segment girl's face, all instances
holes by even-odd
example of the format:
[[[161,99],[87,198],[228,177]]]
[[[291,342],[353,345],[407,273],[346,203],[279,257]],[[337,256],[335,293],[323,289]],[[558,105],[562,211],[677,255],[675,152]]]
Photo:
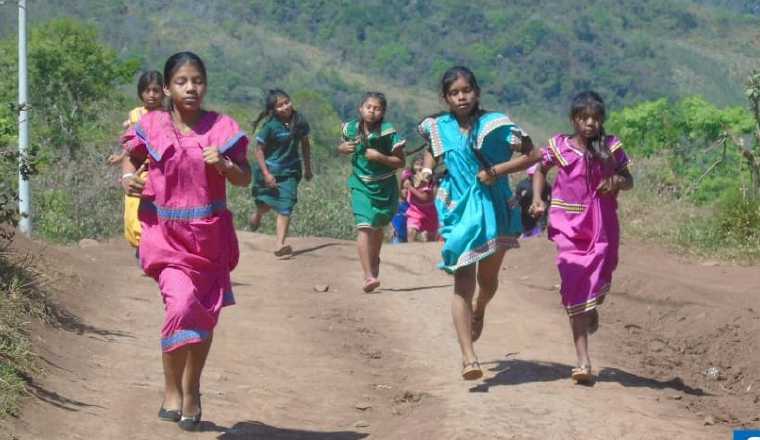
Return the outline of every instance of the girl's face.
[[[413,162],[413,170],[416,174],[417,173],[421,171],[423,167],[423,161],[418,159]]]
[[[202,73],[194,64],[186,63],[176,70],[164,88],[164,94],[171,98],[175,108],[181,111],[199,111],[207,89],[205,76]]]
[[[149,110],[154,110],[160,107],[163,94],[161,87],[157,82],[151,82],[140,94],[141,99],[144,104],[145,108]]]
[[[593,139],[599,136],[603,121],[603,116],[597,113],[597,112],[583,111],[574,116],[573,120],[572,120],[574,128],[576,134],[584,139]]]
[[[373,126],[383,119],[384,113],[384,109],[380,100],[376,98],[367,98],[361,105],[359,109],[360,116],[365,123],[371,126]]]
[[[463,77],[459,76],[450,86],[445,95],[445,99],[450,108],[450,111],[458,117],[468,117],[478,103],[479,95],[472,85]]]
[[[283,97],[278,97],[276,102],[274,106],[274,112],[276,117],[281,120],[286,121],[290,120],[293,113],[293,106],[291,100],[287,97],[281,96]]]

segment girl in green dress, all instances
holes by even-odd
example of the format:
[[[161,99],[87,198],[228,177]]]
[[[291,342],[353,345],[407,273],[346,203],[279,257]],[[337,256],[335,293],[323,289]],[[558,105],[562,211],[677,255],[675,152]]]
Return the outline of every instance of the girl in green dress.
[[[251,229],[255,231],[260,225],[263,216],[272,209],[277,213],[276,235],[277,239],[275,256],[286,256],[292,254],[292,248],[284,243],[289,227],[291,214],[296,203],[298,186],[302,177],[309,181],[312,177],[308,122],[295,110],[288,94],[280,89],[269,90],[265,109],[252,124],[254,133],[260,121],[267,119],[256,135],[257,148],[254,152],[259,166],[254,172],[254,183],[252,190],[256,205],[256,211],[249,220]],[[302,150],[299,155],[299,144]]]
[[[391,124],[383,121],[388,101],[382,93],[370,92],[364,95],[358,110],[361,118],[344,123],[342,130],[342,142],[337,148],[339,153],[352,156],[352,165],[353,171],[348,181],[355,223],[358,230],[357,241],[358,253],[364,275],[363,291],[370,293],[380,286],[379,276],[380,252],[384,236],[383,229],[390,221],[397,210],[399,189],[395,171],[405,165],[403,148],[405,144]]]

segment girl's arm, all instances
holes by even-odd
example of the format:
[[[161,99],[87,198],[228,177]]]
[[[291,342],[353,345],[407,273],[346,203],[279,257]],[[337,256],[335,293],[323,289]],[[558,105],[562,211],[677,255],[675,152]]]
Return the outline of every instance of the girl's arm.
[[[217,147],[209,147],[202,150],[205,163],[215,167],[219,173],[228,179],[230,183],[236,186],[246,186],[251,183],[251,170],[250,165],[247,159],[243,159],[236,163],[226,156],[221,155]]]
[[[617,189],[625,191],[633,189],[634,184],[634,180],[628,168],[625,168],[620,171],[614,176],[615,180],[614,183]]]
[[[260,170],[261,170],[266,186],[270,188],[276,188],[277,184],[276,179],[270,173],[266,164],[266,158],[264,152],[265,145],[257,141],[257,145],[254,153]]]
[[[525,170],[541,160],[541,151],[535,148],[530,137],[524,136],[522,139],[521,149],[518,151],[522,154],[520,156],[511,160],[496,165],[492,167],[493,173],[496,176],[511,174],[520,171]]]
[[[546,210],[546,204],[543,200],[542,197],[546,184],[546,175],[549,170],[542,165],[538,165],[532,177],[533,199],[529,211],[533,216],[537,218],[541,217]]]
[[[425,203],[429,202],[431,198],[432,200],[432,195],[431,191],[422,191],[414,187],[414,185],[408,185],[407,189],[416,197],[424,203]]]
[[[405,163],[405,156],[403,148],[397,148],[392,151],[391,155],[385,155],[373,148],[367,148],[365,155],[368,161],[375,161],[396,169],[404,167]]]
[[[304,178],[307,180],[311,180],[313,176],[311,165],[310,142],[308,136],[302,137],[301,143],[302,153],[304,172]]]

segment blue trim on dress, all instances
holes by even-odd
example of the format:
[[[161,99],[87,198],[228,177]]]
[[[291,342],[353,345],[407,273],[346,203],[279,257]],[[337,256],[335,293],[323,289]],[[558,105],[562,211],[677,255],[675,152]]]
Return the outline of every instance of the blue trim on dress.
[[[240,131],[236,134],[220,148],[219,147],[219,152],[222,154],[226,153],[229,150],[242,138],[247,135],[242,131]]]
[[[139,121],[135,126],[135,131],[136,135],[145,145],[148,152],[153,158],[156,162],[160,162],[162,155],[150,145],[146,134],[141,125]]]
[[[207,218],[226,208],[226,200],[217,200],[207,205],[198,207],[182,208],[169,208],[156,205],[154,202],[143,200],[140,207],[150,211],[156,212],[159,217],[168,220],[191,220]]]
[[[192,329],[183,329],[175,332],[172,336],[161,339],[161,347],[163,351],[168,351],[180,345],[187,343],[198,343],[208,339],[209,335],[209,331]]]
[[[233,292],[231,291],[225,291],[223,294],[223,299],[222,306],[230,306],[236,304],[235,298]]]

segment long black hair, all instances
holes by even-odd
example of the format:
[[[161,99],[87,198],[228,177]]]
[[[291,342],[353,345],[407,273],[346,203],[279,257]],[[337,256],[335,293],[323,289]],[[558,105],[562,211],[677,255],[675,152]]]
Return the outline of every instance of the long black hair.
[[[200,57],[193,52],[185,51],[176,53],[169,57],[165,63],[164,68],[164,79],[167,86],[171,83],[172,78],[181,67],[187,64],[190,64],[196,67],[201,74],[205,83],[207,80],[207,73],[205,65]],[[170,110],[174,107],[170,98],[167,105],[168,110]]]
[[[361,101],[360,102],[359,108],[365,104],[369,99],[375,99],[379,101],[381,108],[382,106],[383,115],[378,122],[378,127],[381,127],[384,119],[387,108],[387,98],[383,93],[379,92],[366,92]],[[360,114],[358,128],[359,134],[361,141],[365,146],[369,146],[367,136],[365,133],[365,122]]]
[[[591,114],[599,116],[601,122],[600,131],[598,136],[590,140],[587,150],[590,154],[592,160],[598,160],[607,165],[612,161],[613,157],[606,140],[606,135],[603,124],[606,117],[606,108],[603,98],[597,93],[593,91],[585,91],[577,94],[572,98],[569,116],[574,124],[576,118],[585,114]]]
[[[142,93],[147,89],[150,84],[155,83],[162,89],[164,85],[163,77],[159,71],[153,70],[142,73],[138,80],[137,87],[137,95],[140,100],[142,100]]]
[[[265,99],[265,109],[259,114],[255,120],[251,122],[252,126],[252,132],[254,134],[258,126],[263,119],[271,120],[275,115],[275,109],[278,99],[285,98],[292,101],[289,95],[284,90],[277,88],[269,90]],[[306,130],[306,120],[300,113],[293,109],[292,117],[290,127],[291,132],[294,138],[299,138],[303,136]]]

